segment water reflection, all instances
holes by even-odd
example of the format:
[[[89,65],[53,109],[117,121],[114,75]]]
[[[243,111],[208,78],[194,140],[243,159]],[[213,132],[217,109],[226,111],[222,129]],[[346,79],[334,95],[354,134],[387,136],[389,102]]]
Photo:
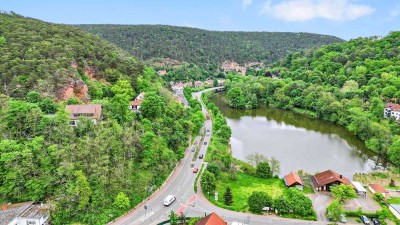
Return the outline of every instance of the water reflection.
[[[231,143],[234,157],[244,160],[246,155],[255,152],[262,153],[270,157],[274,155],[281,163],[281,175],[300,169],[312,173],[328,169],[332,169],[350,178],[357,172],[367,172],[373,170],[380,170],[386,168],[386,162],[377,155],[366,149],[363,142],[344,128],[329,122],[315,119],[288,111],[267,107],[261,107],[256,109],[246,110],[233,109],[227,106],[224,93],[216,93],[210,99],[216,104],[227,119],[228,124],[232,130]]]

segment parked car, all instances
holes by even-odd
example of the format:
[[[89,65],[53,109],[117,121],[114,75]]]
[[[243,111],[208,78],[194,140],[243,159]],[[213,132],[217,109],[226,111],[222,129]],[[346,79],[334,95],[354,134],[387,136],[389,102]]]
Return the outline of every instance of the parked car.
[[[195,152],[195,147],[192,147],[192,150],[190,151]]]
[[[368,218],[364,215],[362,215],[361,217],[360,215],[361,222],[362,220],[363,224],[368,225],[370,225],[370,222]]]
[[[204,155],[202,154],[200,154],[199,157],[199,159],[203,159]]]
[[[207,145],[207,142],[204,142],[204,145]]]
[[[193,173],[197,173],[198,171],[198,167],[196,167],[193,169]]]
[[[207,128],[207,132],[210,132],[209,128],[208,130]]]
[[[208,137],[211,135],[208,133],[205,135]]]
[[[167,206],[171,205],[176,199],[176,197],[172,195],[168,195],[164,200],[164,205]]]
[[[380,223],[378,219],[374,218],[371,219],[371,220],[374,225],[380,225]]]
[[[340,217],[340,222],[342,223],[346,223],[347,222],[346,218],[344,214],[341,214]]]

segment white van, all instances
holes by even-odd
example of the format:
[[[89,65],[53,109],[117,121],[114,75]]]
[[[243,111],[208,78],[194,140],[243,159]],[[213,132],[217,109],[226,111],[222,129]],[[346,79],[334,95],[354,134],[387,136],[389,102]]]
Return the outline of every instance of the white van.
[[[168,195],[164,200],[164,205],[167,206],[171,205],[176,199],[176,197],[172,195]]]

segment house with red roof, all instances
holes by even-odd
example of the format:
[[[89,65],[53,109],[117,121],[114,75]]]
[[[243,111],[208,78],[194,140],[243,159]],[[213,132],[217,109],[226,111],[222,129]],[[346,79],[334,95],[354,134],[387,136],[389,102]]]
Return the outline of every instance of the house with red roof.
[[[382,185],[378,184],[370,184],[368,188],[369,188],[369,189],[373,194],[376,193],[381,194],[386,198],[387,198],[389,193]]]
[[[388,118],[393,117],[397,120],[399,120],[400,118],[400,105],[398,104],[390,103],[386,103],[384,107],[384,118]]]
[[[144,100],[145,94],[146,93],[142,92],[135,98],[135,100],[130,102],[130,104],[129,109],[136,112],[140,112],[140,108],[143,100]]]
[[[351,181],[342,175],[335,172],[331,170],[328,170],[321,173],[319,173],[311,177],[311,181],[316,191],[330,191],[330,187],[336,185],[344,184],[347,185],[351,185]]]
[[[295,187],[299,189],[299,190],[303,190],[304,184],[302,180],[299,175],[293,172],[290,172],[289,174],[285,176],[283,180],[284,180],[286,186],[289,187]]]
[[[102,116],[102,106],[99,104],[90,104],[88,105],[68,105],[66,106],[66,110],[69,114],[70,123],[68,124],[71,126],[77,126],[80,118],[85,118],[90,119],[92,120],[94,124],[96,124],[101,120]]]
[[[215,213],[214,212],[210,214],[197,221],[196,225],[227,225],[227,222],[226,222],[219,216]]]

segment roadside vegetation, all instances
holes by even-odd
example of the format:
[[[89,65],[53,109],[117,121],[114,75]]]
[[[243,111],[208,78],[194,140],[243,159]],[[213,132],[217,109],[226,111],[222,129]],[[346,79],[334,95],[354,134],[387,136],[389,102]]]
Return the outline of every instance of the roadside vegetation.
[[[383,118],[383,107],[386,102],[397,102],[400,97],[400,80],[398,76],[400,72],[399,59],[397,52],[400,39],[400,32],[393,32],[382,39],[370,38],[360,38],[338,44],[333,44],[313,50],[308,50],[290,54],[271,68],[269,73],[262,77],[248,76],[238,76],[228,75],[225,85],[227,89],[227,99],[229,106],[237,108],[253,108],[263,104],[290,110],[336,123],[345,127],[364,141],[367,147],[374,152],[388,158],[394,164],[400,167],[400,127],[394,118],[388,119]],[[264,77],[273,75],[279,78]]]

